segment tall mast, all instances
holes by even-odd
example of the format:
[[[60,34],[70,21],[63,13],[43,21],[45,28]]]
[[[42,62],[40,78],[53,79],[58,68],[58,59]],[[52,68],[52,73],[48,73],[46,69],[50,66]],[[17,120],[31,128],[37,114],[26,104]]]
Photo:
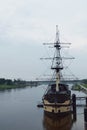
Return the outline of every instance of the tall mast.
[[[51,69],[55,69],[56,73],[56,91],[59,91],[60,75],[60,70],[63,69],[62,63],[62,59],[60,53],[61,46],[60,43],[59,36],[58,25],[56,25],[56,40],[54,44],[55,49],[56,47],[56,52],[54,58],[53,57],[54,61],[52,61],[56,63],[55,64]]]
[[[59,38],[59,34],[58,25],[56,25],[56,39],[54,43],[48,43],[44,43],[44,45],[50,45],[48,44],[52,45],[53,44],[55,49],[55,54],[53,58],[49,57],[51,58],[40,58],[43,59],[52,59],[53,60],[52,63],[51,69],[54,69],[56,73],[56,91],[59,91],[59,87],[60,79],[61,77],[60,72],[63,68],[62,62],[62,58],[65,59],[75,59],[73,57],[69,58],[63,57],[61,57],[61,48],[64,47],[69,47],[67,46],[60,46],[62,45],[69,44],[69,45],[72,43],[61,43]]]

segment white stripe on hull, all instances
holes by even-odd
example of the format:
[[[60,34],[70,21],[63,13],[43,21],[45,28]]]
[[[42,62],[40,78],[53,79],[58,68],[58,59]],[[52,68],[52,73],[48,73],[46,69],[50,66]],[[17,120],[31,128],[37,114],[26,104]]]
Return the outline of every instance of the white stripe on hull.
[[[65,106],[54,106],[53,107],[54,103],[50,103],[46,100],[44,100],[44,111],[54,113],[61,113],[70,112],[71,111],[70,100],[66,101],[63,103],[58,103],[55,105],[67,105]]]

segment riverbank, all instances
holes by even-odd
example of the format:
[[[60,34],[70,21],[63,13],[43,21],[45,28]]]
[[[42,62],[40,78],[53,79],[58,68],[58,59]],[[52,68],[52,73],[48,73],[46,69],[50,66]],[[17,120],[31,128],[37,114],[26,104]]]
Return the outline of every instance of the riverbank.
[[[0,90],[13,89],[18,88],[22,88],[26,87],[26,81],[21,80],[19,79],[15,80],[14,78],[14,80],[2,78],[0,78]]]
[[[13,89],[19,88],[23,88],[27,86],[20,84],[22,85],[14,85],[16,84],[11,85],[7,85],[3,84],[4,85],[0,85],[0,90]]]
[[[81,84],[86,88],[87,88],[87,84]]]
[[[79,84],[75,84],[72,86],[72,90],[79,91],[81,90],[81,86]]]
[[[75,84],[72,86],[72,90],[79,91],[86,90],[87,92],[87,84]]]

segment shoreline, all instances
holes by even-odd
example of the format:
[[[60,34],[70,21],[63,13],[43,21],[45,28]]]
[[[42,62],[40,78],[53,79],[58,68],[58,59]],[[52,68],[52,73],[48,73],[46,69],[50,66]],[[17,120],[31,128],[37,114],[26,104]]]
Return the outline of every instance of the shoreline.
[[[14,85],[16,84],[10,85],[9,85],[4,84],[0,85],[0,91],[3,90],[12,89],[21,88],[25,88],[27,86],[23,85]]]
[[[86,93],[87,91],[87,84],[74,84],[71,89],[71,90],[80,91],[84,91],[84,89]]]

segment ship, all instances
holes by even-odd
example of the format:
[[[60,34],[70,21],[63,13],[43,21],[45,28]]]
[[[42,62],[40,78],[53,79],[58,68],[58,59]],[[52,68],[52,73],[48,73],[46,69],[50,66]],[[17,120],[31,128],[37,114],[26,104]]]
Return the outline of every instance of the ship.
[[[56,39],[54,43],[52,43],[55,50],[55,53],[53,58],[52,59],[52,63],[51,68],[54,72],[55,77],[54,75],[53,80],[54,82],[50,84],[49,82],[49,84],[46,91],[43,96],[42,99],[44,111],[45,114],[51,117],[54,116],[58,117],[68,115],[70,112],[71,114],[71,91],[69,90],[69,86],[66,84],[62,82],[62,71],[64,68],[63,66],[61,53],[62,45],[62,44],[66,45],[64,44],[71,44],[69,43],[61,43],[59,38],[59,34],[58,25],[56,25]]]

